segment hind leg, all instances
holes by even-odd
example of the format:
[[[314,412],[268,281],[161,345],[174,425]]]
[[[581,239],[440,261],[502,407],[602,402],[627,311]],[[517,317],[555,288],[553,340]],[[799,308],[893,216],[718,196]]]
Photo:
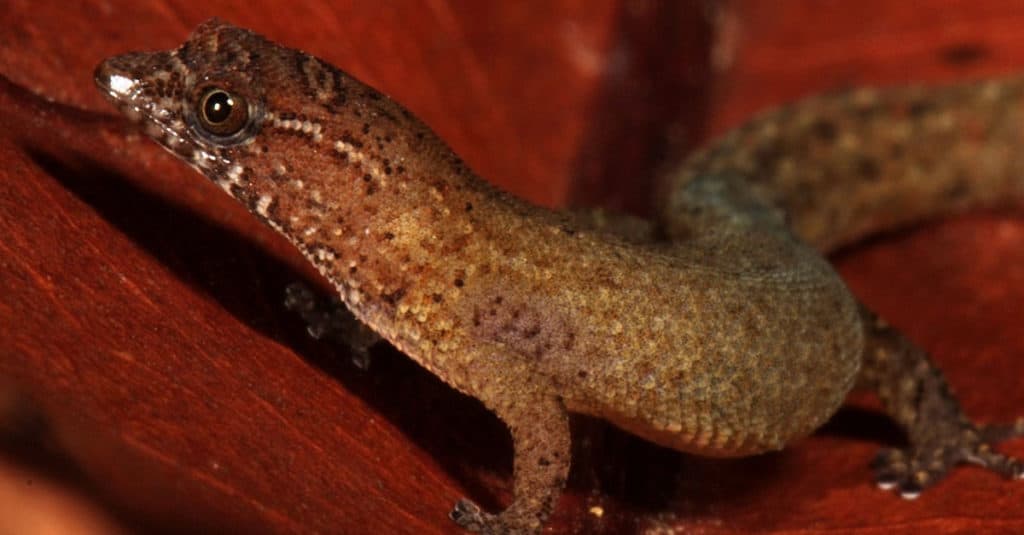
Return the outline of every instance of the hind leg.
[[[863,309],[866,339],[864,362],[859,385],[876,390],[888,413],[906,430],[910,445],[905,449],[882,450],[874,463],[878,485],[886,489],[895,489],[903,498],[914,499],[924,489],[941,480],[955,465],[968,462],[982,466],[1007,478],[1020,479],[1024,476],[1024,462],[994,451],[993,445],[1003,440],[1024,435],[1024,417],[1012,425],[990,426],[976,424],[967,418],[940,371],[931,361],[926,353],[871,312]]]

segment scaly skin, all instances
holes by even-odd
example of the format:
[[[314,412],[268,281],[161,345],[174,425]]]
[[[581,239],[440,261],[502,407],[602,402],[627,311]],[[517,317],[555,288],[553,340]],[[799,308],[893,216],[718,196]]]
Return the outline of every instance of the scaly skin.
[[[909,495],[942,477],[953,464],[971,459],[1013,477],[1020,474],[1020,463],[991,452],[988,441],[1021,432],[1018,428],[979,429],[966,419],[927,356],[858,304],[819,252],[878,229],[1021,189],[1017,158],[1004,151],[1020,137],[1020,128],[1005,128],[969,147],[945,127],[946,113],[965,125],[981,119],[973,107],[957,112],[963,101],[984,100],[994,115],[1019,114],[1016,98],[986,98],[985,86],[963,86],[934,94],[963,96],[944,100],[921,93],[921,104],[899,117],[888,103],[904,93],[828,97],[765,116],[696,156],[677,174],[661,226],[611,216],[543,210],[497,191],[473,174],[427,127],[393,101],[314,57],[274,44],[251,32],[214,20],[202,25],[177,51],[111,57],[97,68],[96,82],[109,99],[165,147],[198,169],[290,241],[336,286],[339,296],[359,320],[455,388],[480,399],[509,426],[515,443],[514,500],[501,514],[486,514],[470,502],[460,500],[451,516],[465,528],[486,533],[537,532],[553,508],[570,464],[569,411],[599,416],[659,444],[703,455],[738,456],[776,449],[813,431],[835,412],[855,382],[875,389],[912,441],[908,452],[888,452],[879,462],[880,479]],[[957,150],[932,154],[932,168],[918,162],[938,138]],[[879,137],[901,118],[914,135]],[[980,150],[998,155],[981,168],[966,165]],[[934,172],[953,169],[984,170],[978,174]],[[1018,95],[1020,82],[1006,83]]]

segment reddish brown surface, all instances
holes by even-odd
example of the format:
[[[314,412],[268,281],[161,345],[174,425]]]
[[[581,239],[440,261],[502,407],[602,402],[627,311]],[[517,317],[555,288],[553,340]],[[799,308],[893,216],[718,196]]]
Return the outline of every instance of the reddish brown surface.
[[[501,425],[474,401],[458,395],[398,354],[382,348],[368,373],[355,369],[343,354],[307,339],[299,322],[281,306],[284,285],[295,279],[317,280],[290,249],[202,179],[145,140],[125,132],[92,86],[90,71],[99,58],[128,49],[174,47],[198,21],[215,14],[327,58],[396,97],[425,118],[485,177],[547,205],[587,199],[639,209],[650,171],[666,151],[737,122],[766,105],[818,90],[862,83],[954,79],[1024,66],[1024,5],[1015,0],[931,0],[925,13],[915,1],[734,1],[709,20],[700,6],[637,1],[486,2],[443,0],[377,2],[195,2],[118,0],[75,3],[12,0],[0,7],[0,103],[0,365],[0,455],[7,463],[59,484],[128,529],[164,531],[452,533],[446,511],[464,493],[493,506],[507,499],[511,449]],[[918,532],[1024,532],[1024,485],[1007,483],[981,470],[965,468],[914,503],[873,489],[866,464],[880,444],[898,441],[898,433],[877,412],[843,411],[826,429],[783,453],[738,461],[706,461],[663,450],[589,420],[578,422],[576,459],[569,489],[552,522],[553,533],[626,533],[660,525],[699,533]],[[858,294],[935,353],[972,415],[1002,421],[1024,413],[1024,334],[1018,306],[1024,301],[1024,218],[1019,215],[977,215],[872,242],[843,255],[840,266]],[[1004,450],[1024,456],[1020,440]]]

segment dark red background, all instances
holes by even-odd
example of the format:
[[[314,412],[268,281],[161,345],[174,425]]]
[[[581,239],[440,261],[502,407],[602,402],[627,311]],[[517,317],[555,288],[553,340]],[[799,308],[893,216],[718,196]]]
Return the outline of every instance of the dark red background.
[[[359,371],[337,350],[307,339],[302,324],[282,307],[283,285],[298,278],[319,281],[296,253],[203,179],[136,134],[127,133],[92,85],[91,70],[102,57],[129,50],[175,47],[197,23],[214,14],[325,58],[402,101],[435,128],[479,173],[505,188],[544,204],[597,203],[642,212],[658,164],[772,104],[822,90],[861,84],[962,79],[1014,71],[1024,64],[1024,4],[1015,0],[839,1],[809,0],[689,2],[621,0],[280,2],[120,0],[79,2],[7,0],[0,10],[0,181],[0,511],[0,532],[37,510],[86,530],[89,514],[132,531],[453,533],[445,513],[462,494],[494,507],[508,499],[511,447],[503,426],[476,402],[457,394],[393,350],[379,349],[370,371]],[[551,522],[552,533],[620,533],[660,527],[698,533],[935,533],[1024,532],[1024,484],[1007,483],[981,470],[966,467],[913,503],[874,489],[867,464],[878,447],[900,439],[869,397],[857,396],[823,431],[782,453],[731,461],[700,459],[662,450],[589,419],[576,422],[576,455],[569,488]],[[1024,413],[1024,333],[1019,309],[1024,300],[1024,217],[990,212],[937,223],[862,244],[837,258],[856,293],[933,352],[972,415],[983,420],[1008,420]],[[1024,455],[1020,440],[1003,451]]]

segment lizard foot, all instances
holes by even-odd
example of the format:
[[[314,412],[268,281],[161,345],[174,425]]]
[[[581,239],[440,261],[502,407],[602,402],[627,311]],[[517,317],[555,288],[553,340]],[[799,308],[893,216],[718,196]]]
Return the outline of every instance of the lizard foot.
[[[327,302],[321,299],[303,283],[292,283],[285,290],[285,307],[300,315],[307,324],[307,332],[315,339],[333,339],[351,349],[353,362],[359,369],[368,369],[371,358],[369,351],[372,346],[380,341],[380,337],[355,318],[340,299],[335,298]]]
[[[474,503],[467,499],[461,499],[455,505],[448,516],[460,526],[468,531],[485,535],[509,535],[525,533],[532,533],[539,530],[539,524],[533,528],[520,527],[517,522],[506,522],[503,514],[495,515],[484,512]]]
[[[967,462],[982,466],[1008,479],[1024,479],[1024,463],[1019,459],[1001,454],[991,448],[996,443],[1010,438],[1024,436],[1024,418],[1020,418],[1015,424],[994,426],[975,426],[968,423],[941,435],[935,434],[908,449],[889,449],[881,451],[873,463],[878,486],[886,490],[895,489],[904,499],[915,499],[926,488],[941,480],[954,465]]]
[[[865,329],[865,353],[859,380],[861,384],[876,391],[887,411],[906,432],[910,445],[907,449],[883,450],[873,464],[878,485],[884,489],[894,489],[905,499],[915,499],[926,488],[942,480],[955,465],[966,463],[978,464],[1009,479],[1021,479],[1024,474],[1024,461],[995,452],[993,446],[999,442],[1014,437],[1024,436],[1024,417],[1009,425],[983,426],[973,424],[965,414],[942,374],[925,351],[906,338],[867,308],[861,307]]]
[[[472,532],[481,532],[485,525],[489,524],[490,517],[494,516],[483,512],[476,504],[469,500],[465,499],[461,499],[455,505],[448,516],[461,527]]]
[[[513,495],[511,503],[497,515],[484,512],[473,502],[464,498],[458,501],[449,515],[452,520],[466,530],[487,535],[539,535],[543,524],[551,513],[568,477],[571,454],[571,446],[568,413],[561,399],[525,373],[509,374],[507,380],[489,390],[485,390],[482,398],[508,426],[512,434],[514,449],[513,472]],[[498,402],[504,399],[513,399],[513,402]]]

